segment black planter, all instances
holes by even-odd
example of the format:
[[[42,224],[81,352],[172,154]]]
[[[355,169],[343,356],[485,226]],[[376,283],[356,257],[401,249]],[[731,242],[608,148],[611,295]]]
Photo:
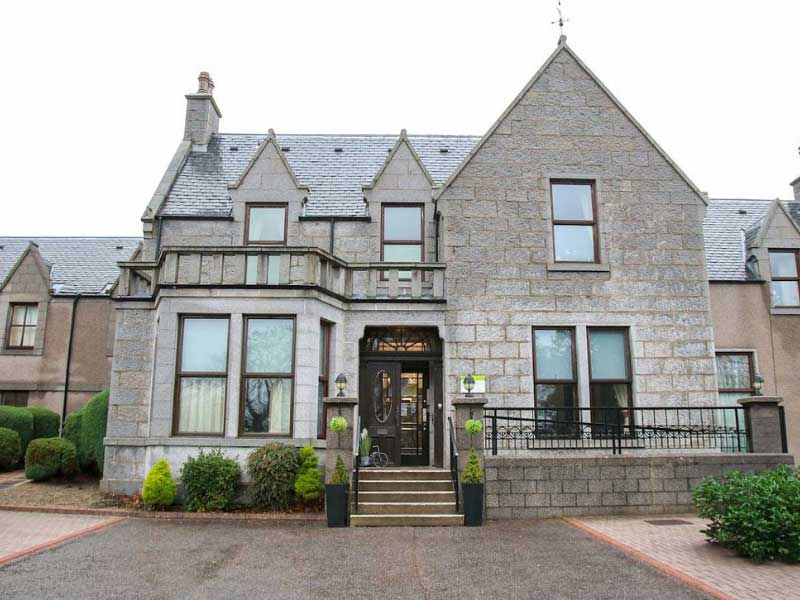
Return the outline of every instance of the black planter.
[[[328,527],[347,527],[348,497],[348,484],[325,484],[325,501],[327,521]]]
[[[482,525],[483,515],[484,483],[462,483],[462,490],[464,513],[464,526],[478,526]]]

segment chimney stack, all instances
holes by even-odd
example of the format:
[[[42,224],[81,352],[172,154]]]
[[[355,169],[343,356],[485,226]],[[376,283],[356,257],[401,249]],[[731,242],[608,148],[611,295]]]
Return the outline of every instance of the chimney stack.
[[[204,146],[210,141],[212,134],[217,133],[219,128],[219,120],[222,115],[213,97],[214,83],[208,72],[202,71],[198,77],[198,91],[194,94],[186,94],[187,104],[186,119],[185,123],[184,140],[191,141],[193,145]]]
[[[795,201],[800,202],[800,177],[798,177],[789,184],[793,187]],[[798,147],[798,151],[800,154],[800,147]]]

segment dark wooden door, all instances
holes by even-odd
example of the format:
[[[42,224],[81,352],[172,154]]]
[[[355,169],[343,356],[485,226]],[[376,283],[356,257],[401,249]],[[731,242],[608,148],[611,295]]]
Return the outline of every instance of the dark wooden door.
[[[360,412],[362,424],[367,427],[373,445],[379,445],[381,450],[387,454],[391,465],[400,465],[400,459],[400,398],[401,370],[399,362],[367,362],[364,380],[361,385],[360,406]]]

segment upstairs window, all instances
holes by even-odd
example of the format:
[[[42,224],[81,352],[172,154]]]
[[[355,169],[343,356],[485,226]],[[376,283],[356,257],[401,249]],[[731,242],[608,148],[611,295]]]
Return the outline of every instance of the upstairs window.
[[[248,204],[246,211],[246,244],[286,244],[287,214],[287,204]]]
[[[38,317],[38,305],[34,303],[28,304],[12,304],[11,309],[10,320],[8,332],[7,344],[8,348],[19,349],[31,349],[34,347]]]
[[[424,210],[422,205],[384,205],[382,207],[382,237],[381,258],[382,262],[423,262],[423,239],[424,231],[423,220]],[[412,276],[410,271],[400,272],[400,279],[408,279]]]
[[[772,303],[773,307],[795,307],[800,306],[800,262],[798,258],[798,252],[794,250],[769,250],[769,257],[771,280],[770,286]]]
[[[595,263],[599,262],[595,193],[595,187],[592,181],[551,181],[554,252],[555,262],[578,262]]]

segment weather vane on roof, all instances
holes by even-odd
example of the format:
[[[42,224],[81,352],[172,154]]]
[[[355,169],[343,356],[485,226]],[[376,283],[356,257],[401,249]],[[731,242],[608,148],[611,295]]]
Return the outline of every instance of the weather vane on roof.
[[[559,25],[560,35],[563,39],[564,36],[564,27],[567,22],[569,22],[569,19],[564,18],[562,10],[562,4],[561,0],[558,0],[557,5],[558,18],[556,21],[552,21],[551,24],[555,24]]]

